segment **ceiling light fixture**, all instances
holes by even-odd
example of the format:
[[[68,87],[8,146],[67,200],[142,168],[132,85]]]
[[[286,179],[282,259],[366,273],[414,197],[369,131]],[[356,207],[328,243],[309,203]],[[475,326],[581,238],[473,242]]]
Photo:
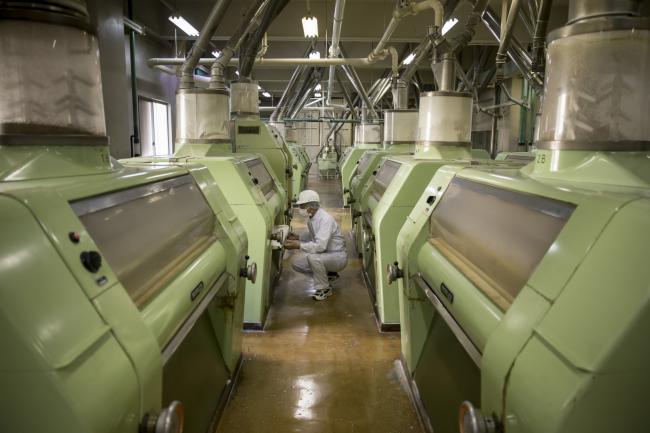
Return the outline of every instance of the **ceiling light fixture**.
[[[413,61],[416,56],[417,55],[413,52],[409,54],[402,62],[403,65],[409,65]]]
[[[317,18],[312,15],[310,9],[309,0],[307,0],[306,4],[307,10],[307,14],[302,18],[302,22],[304,37],[309,39],[310,38],[318,38],[318,23]]]
[[[314,96],[317,98],[321,98],[322,96],[323,95],[319,92],[315,92],[317,93],[314,93]]]
[[[320,91],[321,89],[322,88],[320,83],[318,83],[315,87],[314,91],[315,90],[316,91]]]
[[[309,54],[309,58],[312,59],[320,59],[321,57],[320,52],[318,51],[311,51]]]
[[[444,35],[455,26],[458,22],[458,18],[452,18],[447,21],[444,24],[441,30],[441,34]]]
[[[193,37],[199,36],[199,31],[195,28],[186,20],[181,16],[169,16],[169,20],[185,33],[189,36],[195,36]]]
[[[216,58],[219,58],[221,55],[221,51],[217,50],[213,50],[211,54]]]
[[[269,92],[265,91],[261,94],[265,97],[270,98],[271,96],[271,94]]]
[[[316,17],[309,15],[302,18],[303,33],[305,38],[318,38],[318,22]]]

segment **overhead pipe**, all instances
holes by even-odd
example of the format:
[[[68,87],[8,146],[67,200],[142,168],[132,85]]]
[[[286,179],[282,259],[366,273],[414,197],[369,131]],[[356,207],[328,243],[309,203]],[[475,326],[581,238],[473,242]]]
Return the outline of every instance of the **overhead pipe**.
[[[356,120],[358,117],[354,109],[354,107],[352,99],[347,89],[344,85],[338,71],[335,71],[335,78],[337,81],[342,90],[344,97],[345,100],[349,108],[354,119]]]
[[[293,109],[289,117],[293,118],[301,111],[305,104],[307,100],[311,95],[313,93],[316,86],[320,81],[320,73],[316,73],[316,74],[312,79],[307,88],[307,89]]]
[[[302,73],[306,66],[297,66],[294,70],[290,79],[281,96],[280,100],[277,105],[277,109],[272,113],[271,118],[272,122],[282,118],[283,112],[285,105],[289,102],[289,98],[293,95],[296,86]],[[303,54],[303,56],[307,56],[311,50],[311,47],[308,47]]]
[[[213,34],[223,17],[227,9],[230,4],[231,0],[217,0],[201,30],[200,35],[193,47],[188,57],[184,62],[181,69],[181,76],[180,89],[186,89],[194,87],[194,70],[198,63],[202,53],[206,50]]]
[[[387,42],[394,32],[402,18],[411,15],[415,15],[424,10],[431,8],[435,13],[434,21],[438,27],[442,27],[443,13],[441,0],[425,0],[418,2],[412,2],[405,5],[396,7],[390,22],[378,44],[365,58],[324,58],[320,59],[298,58],[292,58],[258,59],[254,54],[257,50],[261,36],[268,25],[268,20],[263,20],[264,24],[258,26],[254,35],[250,37],[251,45],[255,45],[254,49],[240,59],[230,59],[229,64],[240,65],[240,74],[244,75],[241,70],[251,68],[253,64],[282,66],[289,65],[330,66],[346,65],[356,67],[366,67],[383,60],[390,55],[391,59],[391,70],[394,78],[399,75],[399,63],[397,50],[393,46],[386,47]],[[147,63],[151,67],[158,65],[175,65],[180,60],[175,58],[150,58]],[[280,4],[271,16],[277,15],[289,0],[269,0]],[[217,60],[213,58],[201,58],[197,63],[203,65],[211,65]],[[269,16],[268,9],[263,16]],[[255,38],[257,38],[257,43],[253,44]]]
[[[512,0],[511,6],[507,15],[507,19],[506,24],[500,35],[500,43],[496,58],[497,74],[496,79],[498,85],[503,81],[505,72],[504,71],[507,55],[506,53],[509,47],[510,43],[521,4],[521,0]]]
[[[226,44],[221,50],[221,54],[217,60],[212,63],[211,72],[211,81],[210,88],[225,89],[225,69],[240,46],[246,34],[250,33],[260,22],[261,14],[266,6],[268,6],[268,0],[255,0],[246,11],[239,25]]]
[[[372,118],[377,119],[378,116],[363,86],[359,77],[356,72],[352,67],[346,65],[342,67],[342,68],[348,79],[352,84],[355,89],[361,98],[363,102],[367,106],[369,111]]]
[[[133,133],[130,138],[130,145],[131,157],[135,156],[136,152],[135,148],[140,145],[140,135],[139,114],[138,110],[139,108],[137,90],[137,75],[135,61],[135,48],[136,30],[132,27],[129,33],[129,48],[130,70],[131,87],[132,109],[133,129]],[[133,19],[133,0],[128,0],[127,5],[129,21]]]
[[[260,23],[249,36],[245,47],[241,50],[239,70],[240,74],[240,79],[249,79],[258,53],[260,43],[263,37],[274,18],[278,15],[290,0],[269,0],[269,3],[262,13]]]
[[[339,46],[339,42],[345,6],[345,0],[336,0],[334,12],[332,34],[331,42],[329,50],[329,58],[335,58],[339,57],[340,50]],[[334,82],[334,78],[336,66],[330,66],[329,69],[327,96],[327,105],[330,105],[332,100],[332,91]]]
[[[544,53],[546,32],[551,10],[552,0],[541,0],[539,7],[535,25],[532,43],[532,69],[537,72],[540,72],[544,70],[545,62]]]
[[[289,114],[293,112],[293,110],[307,91],[308,87],[312,80],[315,69],[310,67],[311,68],[305,68],[299,80],[300,86],[297,92],[291,96],[287,105],[281,110],[280,114],[280,118],[284,118],[285,113]]]
[[[432,39],[428,36],[422,40],[418,46],[415,51],[416,54],[412,62],[404,69],[400,75],[400,79],[408,83],[415,72],[418,66],[425,57],[430,51],[433,45]]]
[[[298,80],[299,76],[301,75],[305,67],[306,66],[297,66],[294,70],[287,85],[284,90],[276,107],[270,118],[272,121],[276,121],[280,118],[283,107],[287,104],[290,93],[292,96]]]
[[[515,36],[512,36],[509,49],[507,50],[506,54],[538,93],[543,89],[543,82],[539,75],[532,71],[532,60]],[[489,7],[482,16],[483,22],[490,33],[499,41],[500,37],[501,29],[495,14]]]

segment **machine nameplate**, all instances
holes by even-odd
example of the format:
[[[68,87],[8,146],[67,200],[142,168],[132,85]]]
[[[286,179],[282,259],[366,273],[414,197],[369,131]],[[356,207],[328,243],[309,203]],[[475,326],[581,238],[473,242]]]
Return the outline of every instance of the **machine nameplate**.
[[[240,126],[242,125],[238,126],[238,134],[260,135],[260,127],[258,126]]]

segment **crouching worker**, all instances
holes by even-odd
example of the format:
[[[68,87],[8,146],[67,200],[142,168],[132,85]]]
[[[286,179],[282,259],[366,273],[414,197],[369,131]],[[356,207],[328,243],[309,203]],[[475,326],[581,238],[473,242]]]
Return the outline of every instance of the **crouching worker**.
[[[346,243],[339,226],[333,217],[320,207],[319,194],[311,190],[303,190],[299,195],[297,202],[301,213],[307,220],[308,231],[298,234],[291,233],[287,236],[286,249],[300,249],[304,254],[297,256],[293,261],[292,265],[293,269],[299,272],[312,275],[314,284],[315,292],[312,297],[316,300],[326,300],[333,292],[329,281],[338,277],[337,272],[345,268],[347,261]]]

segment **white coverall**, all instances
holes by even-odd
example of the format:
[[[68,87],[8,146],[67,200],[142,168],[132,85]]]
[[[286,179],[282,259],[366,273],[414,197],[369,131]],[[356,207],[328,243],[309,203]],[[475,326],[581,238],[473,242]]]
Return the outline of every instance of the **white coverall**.
[[[345,268],[348,259],[347,255],[345,239],[341,232],[340,228],[332,216],[320,207],[313,216],[308,219],[308,231],[300,233],[301,249],[304,254],[294,259],[292,265],[293,269],[299,272],[307,274],[313,274],[314,287],[316,290],[329,288],[327,272],[337,272]]]

